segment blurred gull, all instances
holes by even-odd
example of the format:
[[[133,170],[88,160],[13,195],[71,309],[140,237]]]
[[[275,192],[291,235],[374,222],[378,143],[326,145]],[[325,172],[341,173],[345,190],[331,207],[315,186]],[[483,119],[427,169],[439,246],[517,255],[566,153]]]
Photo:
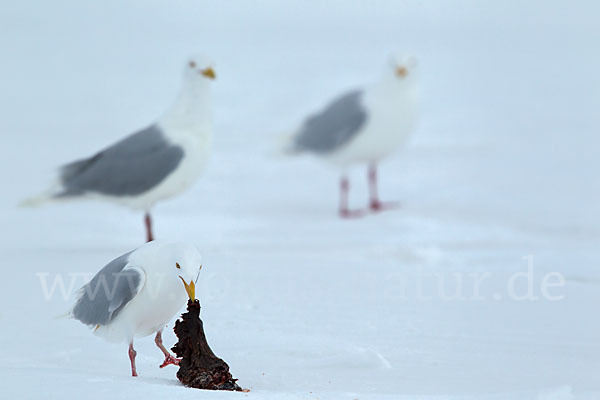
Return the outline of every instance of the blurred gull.
[[[348,206],[349,181],[345,170],[355,164],[368,164],[368,172],[370,191],[370,210],[379,211],[393,205],[381,202],[378,196],[377,183],[377,164],[383,159],[406,142],[415,125],[417,114],[417,100],[415,72],[416,62],[413,58],[393,58],[386,67],[383,78],[375,84],[367,88],[348,92],[335,99],[322,110],[306,119],[287,145],[287,153],[312,153],[341,168],[340,199],[339,212],[341,217],[352,217],[364,215],[364,210],[350,210]]]
[[[178,364],[179,360],[172,356],[162,343],[162,329],[185,304],[188,297],[194,298],[195,285],[201,268],[201,256],[194,246],[183,243],[165,243],[155,240],[117,258],[106,265],[81,289],[79,297],[69,315],[94,329],[95,334],[110,341],[129,343],[129,356],[131,364],[132,376],[137,376],[135,361],[136,353],[133,347],[133,338],[146,336],[156,333],[155,342],[166,358],[160,368],[170,364]]]
[[[79,198],[96,198],[109,200],[137,210],[145,210],[145,220],[147,241],[153,241],[152,224],[150,211],[157,202],[174,196],[185,190],[198,178],[208,158],[212,139],[210,81],[216,78],[212,63],[203,56],[191,58],[185,65],[181,90],[172,107],[156,122],[88,158],[69,163],[60,168],[58,180],[47,191],[36,197],[25,200],[22,204],[31,206],[50,201],[65,200]]]

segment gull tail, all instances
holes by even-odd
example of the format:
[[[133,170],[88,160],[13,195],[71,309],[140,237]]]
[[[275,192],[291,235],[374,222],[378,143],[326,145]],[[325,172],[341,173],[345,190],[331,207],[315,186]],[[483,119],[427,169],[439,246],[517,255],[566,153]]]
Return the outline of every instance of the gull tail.
[[[66,199],[64,187],[60,179],[54,179],[46,189],[40,193],[36,195],[21,200],[18,204],[19,207],[26,207],[30,208],[34,207],[38,207],[47,203],[51,203],[59,201]]]
[[[295,133],[282,133],[275,136],[275,141],[274,150],[270,152],[270,155],[276,158],[282,158],[296,155],[300,153],[299,149],[296,148],[295,143]]]
[[[47,203],[55,202],[61,199],[61,189],[56,184],[49,189],[43,192],[28,198],[24,199],[18,203],[18,207],[38,207]]]
[[[66,319],[72,319],[73,317],[71,310],[61,314],[54,315],[52,318],[53,320]]]
[[[17,205],[20,207],[37,207],[44,204],[45,203],[52,201],[53,197],[48,193],[44,193],[24,199]]]

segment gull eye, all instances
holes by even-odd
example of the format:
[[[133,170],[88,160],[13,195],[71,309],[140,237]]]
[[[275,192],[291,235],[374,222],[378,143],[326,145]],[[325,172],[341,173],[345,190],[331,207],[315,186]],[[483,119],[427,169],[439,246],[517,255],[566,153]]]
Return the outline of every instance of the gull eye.
[[[191,61],[190,60],[189,65],[191,68],[195,68],[196,67],[196,63],[193,61]]]
[[[176,263],[176,267],[177,269],[181,269],[181,267],[179,263]]]

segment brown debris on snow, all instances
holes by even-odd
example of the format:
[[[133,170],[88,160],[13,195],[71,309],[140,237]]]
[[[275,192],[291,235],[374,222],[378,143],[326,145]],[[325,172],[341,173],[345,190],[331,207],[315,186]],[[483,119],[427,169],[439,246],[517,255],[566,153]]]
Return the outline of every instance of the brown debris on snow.
[[[207,343],[200,314],[200,304],[198,300],[188,300],[187,310],[175,324],[174,330],[179,340],[171,349],[181,358],[177,377],[185,386],[202,389],[238,391],[247,391],[240,387],[230,373],[228,364],[214,354]]]

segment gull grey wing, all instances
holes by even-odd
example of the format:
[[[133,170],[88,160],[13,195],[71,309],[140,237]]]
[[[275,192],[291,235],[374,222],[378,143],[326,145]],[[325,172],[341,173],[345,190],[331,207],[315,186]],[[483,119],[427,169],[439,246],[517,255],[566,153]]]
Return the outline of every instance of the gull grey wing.
[[[60,171],[60,177],[64,190],[56,196],[63,197],[75,196],[90,192],[118,196],[136,195],[147,191],[162,182],[169,174],[175,170],[183,158],[184,152],[180,146],[173,144],[168,141],[159,127],[153,125],[129,136],[104,150],[89,158],[73,162],[62,167]]]
[[[145,276],[140,268],[132,268],[127,266],[130,252],[110,262],[97,273],[90,282],[83,286],[78,299],[71,312],[72,316],[86,325],[94,326],[107,324],[120,312],[125,305],[135,297],[143,285]]]
[[[330,104],[321,112],[308,118],[304,123],[301,129],[294,139],[293,149],[299,151],[310,151],[316,153],[325,153],[332,152],[351,141],[364,125],[368,117],[367,112],[362,104],[363,91],[357,90],[348,93],[337,99]]]

